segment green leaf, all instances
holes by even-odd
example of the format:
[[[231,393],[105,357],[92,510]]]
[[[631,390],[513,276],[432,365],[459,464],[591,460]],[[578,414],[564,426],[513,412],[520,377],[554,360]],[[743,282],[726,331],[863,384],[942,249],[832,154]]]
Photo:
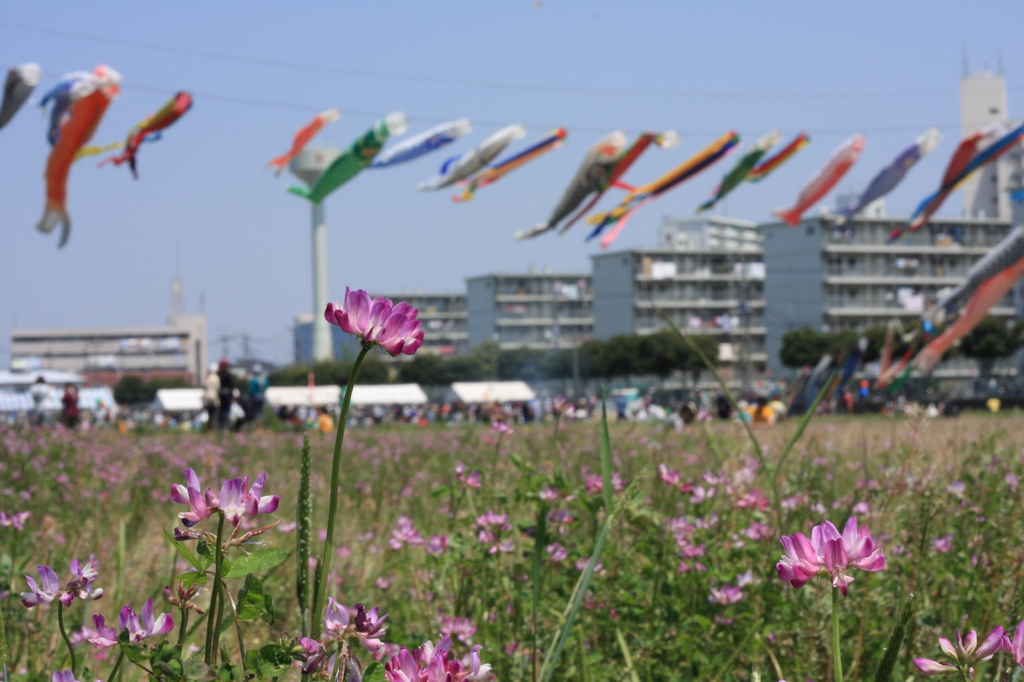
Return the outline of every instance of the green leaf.
[[[367,666],[363,672],[362,677],[363,682],[385,682],[384,666],[378,661],[373,661]]]
[[[130,661],[137,663],[144,662],[152,658],[155,652],[151,651],[139,642],[127,642],[128,635],[127,630],[123,630],[119,638],[120,646],[121,650]]]
[[[277,677],[287,672],[290,668],[292,662],[292,658],[284,648],[278,644],[269,644],[262,647],[258,653],[256,669],[258,670],[261,677]]]
[[[200,565],[200,561],[184,544],[174,538],[172,533],[164,528],[163,532],[168,540],[196,570],[202,570],[204,567]]]
[[[241,577],[251,574],[262,573],[275,567],[285,561],[288,555],[284,550],[277,548],[270,548],[254,552],[248,556],[241,557],[233,562],[229,570],[225,569],[224,578],[234,578]]]
[[[432,489],[430,493],[430,497],[434,499],[442,497],[449,495],[451,491],[451,487],[447,485],[440,485]]]
[[[216,673],[200,658],[194,658],[184,662],[184,678],[192,682],[212,682],[217,679]]]
[[[200,540],[197,545],[197,552],[200,558],[201,565],[196,567],[200,570],[203,570],[216,562],[216,558],[214,548],[204,540]]]
[[[201,586],[205,585],[208,577],[205,573],[195,572],[188,572],[177,577],[176,580],[181,582],[184,588],[186,589],[197,583]]]
[[[607,515],[612,513],[613,506],[612,474],[611,467],[611,450],[606,408],[606,402],[603,387],[602,390],[600,434],[600,460],[602,473],[603,489],[603,498]]]
[[[152,667],[155,674],[155,678],[161,682],[181,682],[183,679],[183,669],[180,661],[175,660],[171,662],[159,661],[153,663]]]
[[[242,621],[249,621],[261,618],[269,624],[274,622],[273,600],[269,595],[265,594],[262,583],[254,575],[248,574],[238,594],[238,613],[237,620]]]

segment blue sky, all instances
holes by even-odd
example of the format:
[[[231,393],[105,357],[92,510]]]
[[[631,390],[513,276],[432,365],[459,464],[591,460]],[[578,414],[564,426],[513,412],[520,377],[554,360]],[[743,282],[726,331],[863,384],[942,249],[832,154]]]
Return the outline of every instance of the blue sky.
[[[343,147],[389,110],[405,111],[413,134],[439,122],[467,116],[475,131],[445,150],[400,167],[363,173],[327,199],[331,298],[341,298],[345,285],[375,291],[461,291],[465,276],[548,265],[557,270],[586,270],[597,245],[584,243],[581,225],[562,237],[549,234],[528,243],[513,242],[512,233],[546,219],[589,145],[612,130],[677,129],[684,140],[674,151],[650,150],[625,178],[638,185],[660,175],[731,128],[748,144],[772,128],[787,138],[807,129],[813,143],[768,180],[739,188],[722,208],[732,217],[766,221],[771,210],[786,206],[837,145],[857,131],[866,135],[868,146],[839,189],[861,191],[876,172],[932,124],[944,130],[944,140],[888,198],[889,214],[906,215],[935,187],[959,136],[957,87],[966,48],[971,70],[996,69],[999,53],[1008,84],[1011,116],[1024,116],[1024,53],[1019,48],[1024,2],[901,2],[585,2],[516,0],[479,2],[107,2],[8,2],[0,12],[0,66],[37,61],[45,73],[38,97],[64,73],[106,63],[123,74],[122,97],[111,106],[93,142],[112,142],[181,88],[195,94],[194,108],[156,143],[142,147],[137,182],[125,167],[96,168],[89,160],[75,164],[67,191],[73,233],[65,250],[33,228],[43,211],[46,121],[29,105],[0,133],[0,205],[4,206],[0,252],[0,360],[7,357],[10,328],[164,323],[170,307],[170,283],[180,267],[187,312],[197,312],[203,298],[211,339],[230,333],[232,355],[241,354],[239,336],[246,331],[257,354],[284,362],[290,358],[292,316],[311,309],[309,205],[284,190],[294,179],[261,170],[268,159],[287,150],[294,131],[320,110],[337,106],[343,115],[314,142]],[[559,125],[569,129],[566,145],[481,191],[472,203],[453,205],[447,192],[417,193],[414,185],[434,174],[443,159],[466,150],[499,128],[517,121],[528,127],[522,146]],[[636,214],[613,248],[652,245],[661,216],[690,216],[732,162],[726,160]],[[959,214],[958,195],[939,214]]]

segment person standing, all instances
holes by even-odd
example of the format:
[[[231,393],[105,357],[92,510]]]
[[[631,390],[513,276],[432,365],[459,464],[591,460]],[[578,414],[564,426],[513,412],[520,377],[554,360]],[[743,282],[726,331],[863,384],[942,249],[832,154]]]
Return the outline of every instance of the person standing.
[[[33,411],[31,421],[33,424],[40,425],[44,423],[44,414],[42,410],[42,405],[50,393],[50,389],[44,377],[40,374],[30,388],[30,392],[33,402]]]
[[[251,409],[251,420],[258,421],[261,417],[264,404],[265,393],[268,383],[267,375],[263,373],[263,367],[257,364],[253,368],[253,374],[249,382],[249,393]]]
[[[73,429],[77,427],[80,417],[80,412],[78,402],[78,392],[72,383],[66,384],[64,393],[62,397],[62,419],[64,423],[68,428]]]
[[[219,398],[220,380],[217,371],[217,364],[212,364],[203,382],[203,404],[208,416],[207,423],[207,429],[215,429],[219,418],[219,408],[220,402]]]
[[[225,358],[220,360],[217,375],[219,379],[219,388],[218,393],[220,410],[218,423],[221,428],[229,427],[231,407],[234,397],[234,383],[228,360]]]

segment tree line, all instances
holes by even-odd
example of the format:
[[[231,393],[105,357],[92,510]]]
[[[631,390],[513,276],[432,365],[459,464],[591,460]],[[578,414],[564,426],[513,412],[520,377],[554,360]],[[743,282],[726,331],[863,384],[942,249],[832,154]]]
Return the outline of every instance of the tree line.
[[[783,335],[780,353],[780,361],[787,366],[796,368],[816,364],[822,356],[827,354],[836,357],[839,352],[851,352],[862,336],[869,341],[863,359],[865,363],[879,360],[884,346],[886,327],[880,324],[861,331],[845,330],[830,333],[808,328],[790,330]],[[980,321],[971,332],[961,340],[959,346],[950,350],[946,357],[962,356],[978,360],[981,365],[982,374],[989,374],[996,359],[1012,355],[1024,342],[1024,319],[1011,326],[1002,318],[987,316]],[[898,333],[895,339],[893,353],[894,361],[906,353],[914,341],[905,341]],[[913,332],[920,332],[921,321],[916,321],[903,330],[909,335]],[[946,328],[948,324],[933,329],[932,339]]]
[[[578,372],[581,379],[608,378],[633,375],[655,375],[664,378],[676,371],[697,372],[705,367],[699,356],[675,331],[667,330],[648,335],[620,335],[604,341],[592,340],[579,345],[575,358],[573,349],[501,349],[495,341],[483,342],[464,355],[443,356],[421,352],[399,364],[396,376],[383,356],[371,354],[364,359],[359,378],[360,383],[375,384],[392,382],[443,385],[462,381],[570,379]],[[312,370],[316,384],[347,384],[352,362],[332,361],[305,365],[298,364],[284,367],[270,374],[269,385],[305,385]],[[714,361],[718,353],[718,339],[709,335],[694,335],[690,337],[706,356]]]

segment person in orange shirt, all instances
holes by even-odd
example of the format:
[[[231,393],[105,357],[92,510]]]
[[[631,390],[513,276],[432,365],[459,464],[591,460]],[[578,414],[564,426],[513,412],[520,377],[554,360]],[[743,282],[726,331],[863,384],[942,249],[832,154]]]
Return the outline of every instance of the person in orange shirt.
[[[748,408],[747,411],[750,416],[752,425],[757,426],[769,426],[774,424],[776,420],[774,411],[768,404],[767,399],[763,396],[759,396],[755,404]]]

